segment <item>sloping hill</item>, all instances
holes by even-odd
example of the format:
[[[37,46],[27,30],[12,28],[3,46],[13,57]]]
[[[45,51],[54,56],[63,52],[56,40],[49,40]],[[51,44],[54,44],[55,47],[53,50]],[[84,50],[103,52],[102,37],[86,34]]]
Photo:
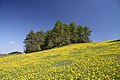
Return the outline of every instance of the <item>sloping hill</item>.
[[[120,80],[120,42],[118,41],[107,41],[105,42],[90,43],[80,44],[74,44],[58,48],[56,48],[49,50],[38,52],[30,54],[25,54],[13,56],[8,56],[0,58],[0,80],[2,79],[13,80],[44,80],[51,79],[49,80],[61,79],[70,80],[68,79],[79,80],[91,80],[89,79],[98,80]]]

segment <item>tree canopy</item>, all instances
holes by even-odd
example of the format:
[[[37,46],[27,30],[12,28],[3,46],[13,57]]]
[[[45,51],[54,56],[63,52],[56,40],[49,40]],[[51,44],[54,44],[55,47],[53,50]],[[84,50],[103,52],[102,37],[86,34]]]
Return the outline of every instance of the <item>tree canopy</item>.
[[[88,28],[89,27],[79,25],[77,26],[75,22],[71,22],[70,24],[62,23],[59,19],[55,24],[52,30],[47,30],[49,31],[44,32],[41,30],[37,30],[39,31],[35,32],[32,30],[26,35],[26,39],[24,41],[25,47],[25,51],[23,52],[28,53],[35,52],[43,50],[50,49],[55,47],[59,47],[61,46],[70,44],[75,43],[84,43],[91,42],[90,38],[91,34],[92,31]]]
[[[8,53],[9,55],[16,54],[22,54],[24,53],[17,51],[12,52]]]

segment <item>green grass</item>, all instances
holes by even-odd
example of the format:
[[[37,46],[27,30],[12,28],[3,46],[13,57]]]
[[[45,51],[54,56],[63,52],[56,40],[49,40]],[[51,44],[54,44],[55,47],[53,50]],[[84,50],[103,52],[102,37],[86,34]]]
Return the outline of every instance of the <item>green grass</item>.
[[[49,80],[47,79],[54,80],[78,80],[120,80],[120,44],[119,40],[115,40],[117,41],[111,41],[92,43],[78,44],[74,44],[70,45],[43,51],[29,54],[25,54],[8,56],[0,57],[0,80],[43,80]]]

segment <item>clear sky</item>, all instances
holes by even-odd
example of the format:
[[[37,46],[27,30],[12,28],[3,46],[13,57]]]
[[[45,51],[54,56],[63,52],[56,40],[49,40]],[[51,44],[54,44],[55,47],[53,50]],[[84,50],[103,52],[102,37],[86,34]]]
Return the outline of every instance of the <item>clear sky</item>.
[[[97,41],[103,41],[108,40],[119,39],[120,37],[120,0],[0,0],[0,53],[7,53],[13,51],[23,51],[24,47],[22,46],[24,46],[23,42],[25,38],[27,33],[31,30],[35,30],[36,31],[40,29],[41,29],[44,31],[51,29],[52,29],[56,21],[59,19],[63,22],[68,24],[73,21],[77,24],[83,25],[88,27],[93,31],[92,34],[92,40],[96,42]]]

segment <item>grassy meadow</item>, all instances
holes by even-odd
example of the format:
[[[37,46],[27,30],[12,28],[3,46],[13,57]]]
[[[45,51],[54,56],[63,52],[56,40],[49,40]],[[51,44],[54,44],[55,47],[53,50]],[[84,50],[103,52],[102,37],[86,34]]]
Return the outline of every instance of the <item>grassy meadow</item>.
[[[59,79],[64,80],[120,80],[120,42],[118,41],[108,41],[104,42],[89,43],[77,44],[72,44],[70,45],[52,49],[39,52],[32,53],[30,54],[26,54],[14,55],[10,56],[0,57],[0,80],[61,80]]]

